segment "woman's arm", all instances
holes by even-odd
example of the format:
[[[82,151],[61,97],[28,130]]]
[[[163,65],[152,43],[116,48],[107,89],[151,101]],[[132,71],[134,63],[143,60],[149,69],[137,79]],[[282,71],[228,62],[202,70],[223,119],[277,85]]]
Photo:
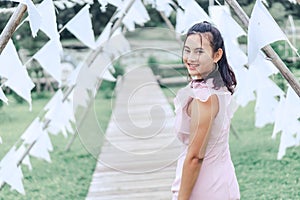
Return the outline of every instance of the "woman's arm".
[[[209,134],[213,120],[217,114],[219,109],[218,103],[218,99],[216,95],[211,95],[206,102],[202,102],[194,98],[190,105],[191,107],[191,114],[190,137],[188,150],[183,166],[182,177],[178,200],[189,200],[192,191],[199,174],[203,159],[205,155],[205,152],[209,136]]]

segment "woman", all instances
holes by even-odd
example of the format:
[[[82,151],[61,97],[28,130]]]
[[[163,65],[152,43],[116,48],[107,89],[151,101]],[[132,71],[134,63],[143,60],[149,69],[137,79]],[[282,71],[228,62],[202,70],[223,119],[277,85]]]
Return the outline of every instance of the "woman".
[[[229,107],[230,101],[236,85],[236,81],[235,76],[227,61],[223,39],[218,29],[207,22],[202,22],[195,25],[189,29],[183,48],[183,61],[192,80],[189,85],[178,91],[176,98],[174,100],[176,116],[176,123],[175,128],[179,139],[185,144],[186,148],[180,156],[177,163],[176,176],[172,186],[173,200],[223,200],[240,199],[239,188],[230,154],[228,141],[229,135],[231,113]]]

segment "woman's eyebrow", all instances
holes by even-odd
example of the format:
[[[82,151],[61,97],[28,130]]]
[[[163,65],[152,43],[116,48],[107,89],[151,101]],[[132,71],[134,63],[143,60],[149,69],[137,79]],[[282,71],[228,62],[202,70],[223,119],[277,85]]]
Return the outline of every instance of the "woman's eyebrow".
[[[186,48],[190,49],[190,47],[186,46],[183,47]]]

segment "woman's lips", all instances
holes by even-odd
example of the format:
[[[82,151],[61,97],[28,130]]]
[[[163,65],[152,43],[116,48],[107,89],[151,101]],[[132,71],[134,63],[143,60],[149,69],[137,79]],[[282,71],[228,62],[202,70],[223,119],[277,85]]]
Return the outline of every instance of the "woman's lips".
[[[198,67],[200,66],[197,64],[188,64],[188,68],[191,70],[196,70],[197,66]]]

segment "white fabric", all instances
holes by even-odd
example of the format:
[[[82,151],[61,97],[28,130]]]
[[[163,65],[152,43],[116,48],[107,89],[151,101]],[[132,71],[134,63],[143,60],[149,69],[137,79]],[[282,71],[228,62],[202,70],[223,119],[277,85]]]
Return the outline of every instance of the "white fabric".
[[[91,18],[90,17],[89,8],[90,6],[88,4],[82,8],[65,26],[72,34],[84,44],[90,48],[93,49],[95,49],[95,38],[92,26]]]
[[[251,64],[255,59],[260,49],[265,46],[276,41],[281,40],[287,40],[287,38],[268,11],[264,6],[261,1],[262,0],[256,0],[249,22],[248,33],[248,52],[249,64]]]
[[[131,7],[127,13],[122,21],[123,23],[129,31],[131,31],[135,30],[135,24],[138,24],[142,26],[148,21],[150,20],[150,18],[146,9],[141,0],[136,0]],[[129,0],[125,0],[124,4],[116,17],[119,17],[124,13],[125,9],[129,3],[131,1]]]
[[[59,50],[62,51],[62,46],[60,42],[60,36],[57,30],[57,25],[56,21],[55,8],[52,0],[44,0],[42,3],[37,6],[37,8],[40,14],[41,14],[42,20],[41,26],[40,28],[49,38],[57,43],[57,47],[59,47]]]
[[[264,66],[256,67],[251,66],[250,70],[255,77],[255,86],[256,90],[257,98],[255,109],[256,114],[255,125],[257,127],[262,127],[267,124],[269,123],[273,123],[275,120],[275,110],[279,103],[275,98],[277,96],[283,96],[284,92],[272,81],[268,78],[267,74],[263,74],[261,68],[262,70]]]
[[[34,84],[30,78],[26,69],[22,64],[18,56],[18,54],[12,41],[10,39],[5,48],[0,56],[0,76],[7,78],[7,80],[4,84],[13,90],[20,96],[24,99],[29,103],[31,110],[31,90],[33,89],[34,85]]]
[[[48,72],[61,86],[61,73],[62,71],[61,66],[61,62],[59,50],[59,48],[61,47],[57,46],[57,41],[53,40],[50,40],[32,57],[37,60],[45,71]]]
[[[210,22],[212,21],[205,11],[201,8],[197,2],[193,0],[191,0],[187,2],[184,8],[184,12],[179,12],[178,14],[178,10],[177,8],[176,23],[176,32],[183,34],[187,32],[190,27],[196,23],[204,21],[208,21]],[[179,24],[177,23],[179,20]]]
[[[25,141],[23,142],[26,144],[31,144],[35,141],[36,141],[38,137],[42,134],[43,134],[43,123],[41,122],[40,121],[39,117],[38,117],[34,119],[34,120],[25,131],[21,136],[21,139]]]
[[[28,14],[29,18],[29,22],[33,38],[34,37],[36,37],[37,33],[41,26],[42,22],[42,18],[40,13],[35,6],[31,0],[14,0],[12,1],[19,2],[26,5],[27,7]]]
[[[96,43],[96,47],[98,47],[109,39],[111,33],[112,23],[110,22],[109,21],[99,37],[97,38]]]
[[[67,132],[74,133],[73,128],[72,130],[71,122],[75,122],[75,119],[73,111],[73,96],[72,94],[68,96],[67,101],[66,99],[63,103],[63,94],[61,90],[58,90],[55,95],[45,107],[46,108],[43,109],[48,110],[45,116],[45,118],[50,120],[50,122],[47,128],[45,129],[52,134],[57,135],[60,131],[66,138],[67,136]]]
[[[22,161],[22,164],[27,165],[27,166],[30,171],[32,170],[32,166],[30,160],[29,155],[27,154]],[[27,148],[23,145],[25,144],[23,144],[18,148],[17,153],[17,157],[19,158],[23,157],[24,154]]]
[[[210,6],[209,9],[209,13],[212,20],[216,25],[220,31],[225,41],[226,40],[235,40],[239,37],[246,34],[245,32],[237,22],[231,17],[230,10],[228,6]]]
[[[262,51],[259,51],[259,52],[252,64],[248,67],[253,68],[253,67],[255,68],[263,75],[267,77],[274,74],[277,74],[279,71],[270,60],[267,60]]]
[[[100,8],[102,12],[106,12],[107,5],[108,3],[113,5],[114,6],[118,8],[119,7],[122,5],[122,1],[120,0],[98,0],[98,2],[99,2],[101,6]]]
[[[300,116],[300,100],[299,98],[292,88],[289,85],[287,92],[286,98],[282,97],[280,100],[280,105],[277,110],[276,113],[276,119],[274,127],[273,132],[272,138],[275,138],[277,133],[282,130],[280,141],[279,149],[277,157],[277,159],[282,159],[285,154],[286,154],[286,150],[288,147],[297,146],[300,144],[300,121],[299,123],[298,119]]]
[[[47,162],[51,162],[51,157],[50,159],[49,151],[53,151],[53,149],[52,144],[47,132],[45,130],[39,137],[36,142],[32,148],[29,153],[30,155],[47,161]]]
[[[1,87],[0,88],[0,99],[7,104],[8,104],[8,100],[3,91]]]
[[[160,11],[164,13],[166,17],[169,17],[170,16],[172,11],[173,11],[173,7],[172,9],[171,5],[174,5],[173,1],[169,0],[159,0],[161,1],[156,1],[155,4],[155,8],[159,11]]]
[[[20,158],[18,158],[15,145],[9,151],[2,159],[0,163],[0,181],[3,181],[10,185],[12,189],[13,189],[24,195],[25,195],[25,192],[24,187],[22,181],[23,176],[20,165],[18,168],[17,163]]]
[[[255,88],[254,84],[255,76],[253,76],[253,74],[249,72],[249,70],[245,68],[238,68],[235,72],[236,77],[238,84],[236,88],[236,90],[234,94],[235,101],[241,106],[244,107],[251,101],[255,100],[255,96],[254,94]]]

